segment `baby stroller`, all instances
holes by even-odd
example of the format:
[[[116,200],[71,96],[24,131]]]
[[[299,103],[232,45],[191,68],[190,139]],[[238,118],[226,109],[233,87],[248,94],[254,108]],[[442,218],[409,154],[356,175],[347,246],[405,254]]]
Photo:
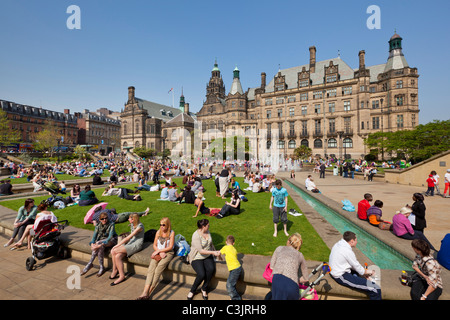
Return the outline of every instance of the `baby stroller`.
[[[26,263],[26,270],[31,271],[36,263],[36,259],[41,260],[55,255],[63,259],[67,258],[69,255],[68,249],[62,246],[59,237],[62,231],[68,223],[68,220],[58,221],[54,221],[55,219],[46,218],[36,221],[34,229],[31,230],[30,234],[32,235],[31,244],[31,248],[32,256],[27,258]]]
[[[55,196],[60,193],[62,194],[66,194],[66,192],[61,190],[57,183],[51,181],[39,180],[37,183],[45,190],[49,192],[54,196]]]
[[[314,288],[327,274],[331,272],[331,268],[329,266],[326,262],[322,262],[316,267],[313,270],[307,277],[308,282],[304,285],[299,285],[300,300],[318,300],[319,298],[317,293]],[[270,282],[272,282],[272,271],[270,268],[270,264],[268,264],[263,275],[264,278]],[[272,291],[266,294],[265,300],[272,300]],[[320,273],[314,281],[310,282],[310,279],[318,273]],[[329,291],[330,287],[327,283],[324,287],[325,291]]]

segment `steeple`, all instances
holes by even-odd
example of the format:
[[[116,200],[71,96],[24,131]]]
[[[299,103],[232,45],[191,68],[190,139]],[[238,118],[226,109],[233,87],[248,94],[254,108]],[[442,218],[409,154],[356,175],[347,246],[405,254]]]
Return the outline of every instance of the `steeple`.
[[[231,93],[232,95],[238,93],[242,95],[243,94],[243,90],[240,82],[240,78],[239,74],[240,72],[237,65],[233,71],[233,80],[230,91],[230,95]]]
[[[220,73],[220,69],[218,67],[217,58],[215,61],[214,68],[212,69],[211,76],[210,80],[207,86],[207,92],[206,96],[208,101],[213,101],[211,100],[213,96],[223,99],[225,98],[225,87],[223,83],[223,80]],[[207,97],[209,96],[210,98]]]
[[[389,43],[389,55],[388,60],[386,64],[384,72],[386,72],[393,69],[402,69],[409,66],[406,60],[402,51],[402,38],[396,33],[390,38]]]
[[[180,97],[180,101],[179,108],[183,114],[185,111],[185,98],[183,94],[183,87],[182,89],[182,93]]]

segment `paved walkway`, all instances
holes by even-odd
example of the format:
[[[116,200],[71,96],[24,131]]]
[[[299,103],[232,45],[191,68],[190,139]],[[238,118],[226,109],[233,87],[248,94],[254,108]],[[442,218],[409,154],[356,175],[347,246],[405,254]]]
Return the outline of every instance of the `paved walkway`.
[[[382,209],[383,213],[383,219],[387,221],[392,221],[392,218],[399,209],[407,204],[413,205],[412,195],[417,192],[422,192],[426,191],[426,187],[421,187],[411,186],[374,181],[372,182],[358,178],[353,179],[349,178],[345,178],[327,173],[324,179],[320,179],[318,173],[306,172],[297,172],[295,180],[303,186],[308,175],[311,174],[318,188],[324,196],[340,203],[347,198],[357,208],[358,202],[363,199],[364,193],[372,193],[374,201],[379,200],[383,201],[384,205]],[[450,232],[450,198],[444,198],[440,196],[425,197],[427,227],[424,232],[427,237],[436,249],[440,248],[441,242],[445,235]]]
[[[141,294],[145,283],[145,277],[138,275],[131,276],[124,282],[117,286],[111,287],[110,283],[114,280],[109,279],[110,272],[106,272],[101,278],[96,276],[98,269],[93,267],[85,276],[80,277],[79,288],[74,287],[76,283],[73,270],[80,270],[84,268],[85,262],[77,261],[72,259],[66,260],[51,258],[37,261],[34,271],[27,271],[25,267],[26,259],[31,255],[29,250],[20,249],[13,251],[3,248],[3,244],[8,240],[4,235],[0,235],[0,300],[118,300],[128,300],[136,298]],[[168,283],[162,283],[158,285],[153,295],[153,300],[185,300],[190,288],[187,284],[172,282]],[[221,290],[214,290],[208,294],[211,300],[229,300],[227,293]],[[202,300],[201,294],[197,294],[193,300]]]

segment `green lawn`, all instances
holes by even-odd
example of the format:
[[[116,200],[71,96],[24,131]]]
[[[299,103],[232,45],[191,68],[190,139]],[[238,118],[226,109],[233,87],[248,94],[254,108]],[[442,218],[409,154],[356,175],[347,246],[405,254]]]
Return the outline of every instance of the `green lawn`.
[[[59,181],[65,181],[74,180],[94,178],[89,176],[85,177],[73,176],[68,174],[55,174],[56,179]],[[10,179],[12,185],[13,184],[23,184],[30,183],[30,184],[33,182],[28,182],[26,177],[22,178],[18,178]],[[104,170],[103,175],[102,173],[101,177],[109,177],[110,175],[109,171],[108,170]],[[127,176],[130,173],[126,173]]]
[[[120,199],[116,196],[102,197],[103,188],[94,190],[100,202],[108,202],[107,208],[116,208],[116,212],[128,212],[143,211],[150,206],[150,214],[141,219],[146,229],[158,229],[160,219],[166,216],[170,218],[175,234],[182,234],[190,244],[192,234],[196,229],[196,220],[206,218],[210,221],[210,231],[217,250],[224,246],[227,235],[234,235],[236,239],[235,247],[239,253],[263,255],[271,255],[277,246],[285,245],[287,238],[282,230],[282,224],[278,224],[278,238],[273,238],[273,231],[272,212],[269,208],[271,193],[257,193],[247,192],[248,202],[241,202],[241,214],[220,219],[203,215],[193,218],[197,208],[192,204],[178,204],[165,201],[156,201],[160,196],[160,192],[141,192],[142,201],[138,202]],[[288,214],[288,233],[298,232],[302,235],[303,243],[301,250],[307,260],[327,261],[330,251],[311,225],[304,216],[295,217]],[[71,226],[92,230],[94,229],[92,224],[84,225],[83,221],[85,214],[91,207],[72,206],[61,210],[52,210],[59,219],[68,219]],[[215,186],[213,180],[202,180],[206,190],[204,195],[206,206],[210,208],[221,208],[226,201],[215,196]],[[0,202],[3,206],[16,210],[25,203],[23,199]],[[116,226],[117,234],[129,231],[128,223],[123,223]],[[289,196],[288,209],[293,208],[300,212],[302,211]],[[35,197],[36,204],[49,196]],[[243,178],[236,178],[244,189],[247,185],[243,183]],[[181,179],[173,179],[180,187]],[[134,189],[134,185],[128,185],[127,188]]]

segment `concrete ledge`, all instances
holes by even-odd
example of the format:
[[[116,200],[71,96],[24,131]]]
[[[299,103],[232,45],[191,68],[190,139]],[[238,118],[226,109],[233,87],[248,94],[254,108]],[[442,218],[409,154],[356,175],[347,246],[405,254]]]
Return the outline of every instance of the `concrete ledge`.
[[[343,205],[333,200],[328,198],[322,194],[313,193],[306,190],[304,186],[297,182],[289,179],[290,183],[308,193],[308,195],[312,197],[339,214],[393,249],[412,261],[415,259],[415,254],[411,247],[411,241],[397,237],[392,232],[380,229],[369,224],[368,222],[360,220],[357,216],[356,212],[349,212],[342,209]],[[409,293],[409,287],[403,287],[398,280],[401,270],[382,270],[381,284],[383,299],[398,300],[410,300]],[[445,289],[446,284],[450,284],[450,271],[442,267],[441,275],[444,285],[444,289],[440,298],[442,300],[446,300],[450,299],[450,293]],[[357,209],[357,203],[355,205]]]

